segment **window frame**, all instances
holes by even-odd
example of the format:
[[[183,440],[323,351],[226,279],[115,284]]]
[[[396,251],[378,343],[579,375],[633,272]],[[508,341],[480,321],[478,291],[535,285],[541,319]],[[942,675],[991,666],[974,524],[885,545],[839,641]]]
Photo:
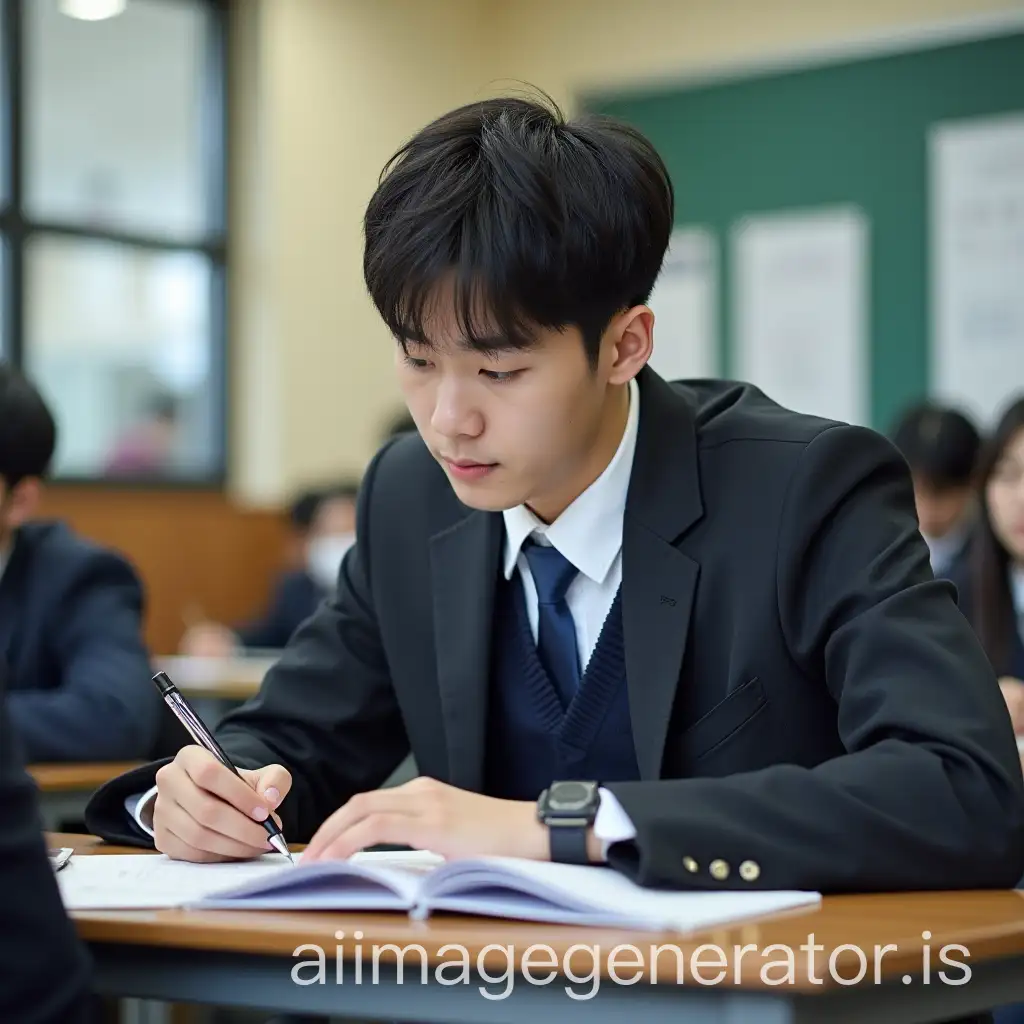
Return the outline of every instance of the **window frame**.
[[[16,367],[25,367],[26,249],[35,235],[123,244],[149,252],[183,252],[206,256],[211,266],[209,310],[213,456],[209,473],[189,476],[137,475],[113,478],[99,474],[54,476],[53,483],[137,489],[223,489],[227,483],[230,419],[228,292],[229,83],[229,0],[150,0],[146,2],[206,9],[209,31],[203,62],[204,89],[202,115],[203,149],[202,168],[210,217],[204,233],[189,240],[147,232],[79,225],[65,221],[30,217],[25,209],[26,9],[34,0],[0,0],[0,29],[3,53],[3,116],[0,122],[0,243],[4,249],[2,270],[3,342],[0,353]]]

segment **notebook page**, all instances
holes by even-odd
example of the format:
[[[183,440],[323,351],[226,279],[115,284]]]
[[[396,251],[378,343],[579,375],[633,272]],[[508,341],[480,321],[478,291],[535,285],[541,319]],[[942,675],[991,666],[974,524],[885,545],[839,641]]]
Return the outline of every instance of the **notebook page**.
[[[279,854],[268,854],[254,861],[201,864],[173,860],[162,854],[75,855],[56,876],[65,908],[70,911],[92,909],[153,909],[179,906],[229,886],[260,879],[267,880],[276,875],[297,870]]]
[[[65,907],[69,910],[104,909],[151,909],[188,906],[224,906],[241,909],[269,907],[323,909],[346,907],[355,909],[407,907],[412,904],[422,877],[444,862],[438,855],[421,851],[371,852],[356,853],[348,862],[328,861],[302,866],[302,854],[295,854],[295,866],[278,854],[267,854],[254,861],[196,864],[171,859],[161,854],[139,854],[74,856],[57,875]],[[400,895],[396,898],[385,886],[395,889]]]
[[[430,908],[550,922],[589,925],[617,925],[649,930],[666,930],[684,933],[819,904],[820,894],[812,892],[777,891],[734,891],[706,892],[654,890],[640,887],[612,869],[529,861],[512,858],[481,858],[439,871],[432,882]]]
[[[370,910],[410,910],[417,902],[423,878],[445,862],[440,856],[424,851],[358,852],[346,861],[323,861],[299,866],[289,873],[276,874],[267,878],[257,877],[240,885],[208,894],[194,906],[213,909]]]

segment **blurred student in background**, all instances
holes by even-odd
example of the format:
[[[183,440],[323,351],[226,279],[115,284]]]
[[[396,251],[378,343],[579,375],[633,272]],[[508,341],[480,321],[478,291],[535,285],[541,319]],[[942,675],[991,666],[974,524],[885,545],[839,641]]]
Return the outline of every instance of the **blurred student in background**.
[[[63,522],[33,521],[41,498],[42,484],[56,447],[56,423],[38,391],[13,368],[0,363],[0,658],[10,667],[9,715],[28,762],[125,760],[148,757],[157,736],[162,707],[150,682],[151,667],[143,639],[143,587],[127,560],[76,535]]]
[[[980,501],[982,513],[966,560],[954,577],[959,590],[961,608],[974,626],[997,673],[1018,737],[1024,738],[1024,398],[1023,394],[1004,411],[982,456],[979,468]]]
[[[206,622],[194,625],[187,632],[181,643],[182,653],[195,656],[224,657],[246,650],[283,648],[299,624],[309,617],[320,603],[334,588],[344,555],[355,541],[355,519],[358,482],[346,481],[328,488],[304,493],[293,504],[290,516],[297,543],[293,566],[281,574],[267,608],[257,620],[232,628],[218,623]]]
[[[964,556],[976,513],[974,494],[975,473],[981,442],[978,431],[968,418],[956,410],[924,402],[908,410],[898,422],[892,439],[910,466],[921,533],[929,547],[933,572],[937,577],[945,577],[956,571],[957,564]]]
[[[173,472],[181,416],[177,401],[172,395],[158,395],[147,403],[138,422],[133,422],[116,443],[104,468],[105,475],[113,477],[141,477],[165,475]]]

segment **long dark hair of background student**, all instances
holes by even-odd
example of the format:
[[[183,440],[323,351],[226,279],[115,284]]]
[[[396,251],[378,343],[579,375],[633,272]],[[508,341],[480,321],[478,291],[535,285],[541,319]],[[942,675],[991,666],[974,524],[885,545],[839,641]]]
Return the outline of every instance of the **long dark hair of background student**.
[[[1024,396],[1008,406],[984,447],[979,464],[979,494],[983,515],[979,517],[970,557],[970,602],[974,627],[998,675],[1009,675],[1016,620],[1010,581],[1010,554],[994,532],[987,497],[989,484],[1008,446],[1024,427]]]

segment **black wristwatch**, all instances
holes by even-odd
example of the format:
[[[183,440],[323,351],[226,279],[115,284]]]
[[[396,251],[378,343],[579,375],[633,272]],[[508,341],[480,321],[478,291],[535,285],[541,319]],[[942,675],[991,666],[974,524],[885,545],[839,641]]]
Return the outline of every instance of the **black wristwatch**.
[[[590,864],[587,849],[587,831],[595,820],[599,804],[599,783],[595,781],[562,781],[553,783],[540,796],[537,803],[537,818],[548,827],[551,861],[563,863]]]

